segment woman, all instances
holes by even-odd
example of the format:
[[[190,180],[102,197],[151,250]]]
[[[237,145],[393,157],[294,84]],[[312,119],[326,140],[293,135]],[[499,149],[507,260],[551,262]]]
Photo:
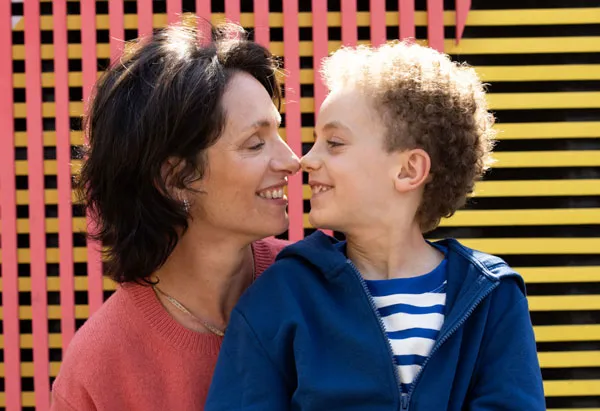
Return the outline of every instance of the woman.
[[[277,133],[281,118],[273,101],[279,102],[280,92],[274,60],[265,48],[243,38],[242,29],[230,24],[213,30],[210,41],[202,41],[194,28],[171,27],[140,43],[104,74],[98,85],[86,121],[90,142],[88,157],[82,169],[80,187],[98,228],[94,235],[106,248],[107,272],[122,285],[77,333],[70,346],[53,387],[53,410],[202,410],[230,312],[242,293],[271,263],[285,242],[264,238],[285,232],[288,224],[284,191],[288,177],[299,170],[299,161]]]
[[[451,238],[434,243],[426,241],[423,234],[436,228],[442,218],[452,215],[463,203],[490,162],[494,118],[488,112],[483,86],[472,68],[451,61],[447,56],[415,44],[395,43],[374,49],[365,47],[339,50],[324,61],[323,72],[330,93],[322,105],[315,130],[315,145],[301,161],[312,189],[310,221],[316,227],[344,232],[347,241],[340,242],[319,232],[283,250],[264,276],[242,297],[232,314],[206,405],[206,411],[262,410],[345,411],[411,411],[545,411],[543,386],[523,280],[502,259],[469,249]]]

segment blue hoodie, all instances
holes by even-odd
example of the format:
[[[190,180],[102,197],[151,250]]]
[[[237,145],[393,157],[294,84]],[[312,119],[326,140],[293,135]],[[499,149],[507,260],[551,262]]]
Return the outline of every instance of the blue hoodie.
[[[232,313],[205,407],[205,411],[281,411],[288,410],[321,411],[395,410],[430,411],[491,410],[530,411],[545,410],[543,386],[523,280],[502,259],[466,248],[453,239],[439,242],[447,249],[448,274],[445,321],[429,357],[416,377],[407,396],[400,396],[399,381],[392,359],[391,349],[372,299],[362,277],[345,256],[345,244],[318,232],[284,249],[277,260],[242,297]]]

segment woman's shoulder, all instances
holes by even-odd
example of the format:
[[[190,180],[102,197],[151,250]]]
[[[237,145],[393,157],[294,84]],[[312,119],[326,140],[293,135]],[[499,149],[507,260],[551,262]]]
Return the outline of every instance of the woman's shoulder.
[[[275,257],[282,249],[291,244],[291,242],[287,240],[284,240],[273,237],[268,237],[257,241],[253,243],[255,249],[259,248],[263,250],[269,250]]]
[[[78,329],[68,346],[61,370],[70,368],[79,369],[83,372],[93,373],[95,366],[102,366],[103,356],[112,354],[128,345],[126,340],[132,338],[135,328],[141,326],[141,319],[135,314],[137,310],[131,299],[126,285],[119,287],[89,319]],[[83,368],[80,359],[85,359]]]
[[[78,329],[69,345],[67,356],[71,352],[76,352],[83,351],[94,352],[100,348],[103,343],[110,343],[114,341],[114,337],[123,334],[123,319],[131,314],[131,310],[126,293],[120,286],[89,319]]]
[[[118,348],[129,345],[123,340],[127,337],[126,329],[131,326],[129,318],[131,312],[131,308],[124,290],[120,287],[77,331],[70,342],[53,388],[60,392],[74,390],[78,387],[86,387],[98,383],[99,376],[108,374],[99,371],[106,368],[107,360],[112,357]]]
[[[278,239],[273,237],[269,237],[255,242],[253,244],[253,248],[256,271],[257,276],[259,276],[270,266],[274,263],[277,255],[282,249],[291,244],[289,241]]]

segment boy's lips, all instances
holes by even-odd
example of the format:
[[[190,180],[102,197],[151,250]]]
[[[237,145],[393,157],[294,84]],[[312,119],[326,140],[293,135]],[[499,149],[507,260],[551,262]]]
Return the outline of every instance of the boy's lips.
[[[313,196],[332,190],[334,188],[332,185],[326,184],[318,181],[310,180],[309,183]]]

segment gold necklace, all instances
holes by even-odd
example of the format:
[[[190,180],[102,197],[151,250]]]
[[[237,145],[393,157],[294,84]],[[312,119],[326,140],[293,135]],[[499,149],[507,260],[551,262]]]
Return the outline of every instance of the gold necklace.
[[[178,300],[161,290],[157,285],[153,285],[152,287],[155,293],[159,293],[165,297],[171,304],[182,312],[191,317],[198,322],[205,328],[209,331],[218,336],[223,337],[227,329],[220,329],[201,319],[192,313],[182,304]],[[253,261],[252,284],[256,279],[256,274],[254,265]]]
[[[201,324],[205,328],[214,334],[223,337],[226,329],[222,330],[218,328],[199,318],[192,313],[184,306],[177,300],[173,297],[167,294],[155,285],[153,285],[153,289],[158,293],[162,294],[172,305],[184,313],[188,315]]]

